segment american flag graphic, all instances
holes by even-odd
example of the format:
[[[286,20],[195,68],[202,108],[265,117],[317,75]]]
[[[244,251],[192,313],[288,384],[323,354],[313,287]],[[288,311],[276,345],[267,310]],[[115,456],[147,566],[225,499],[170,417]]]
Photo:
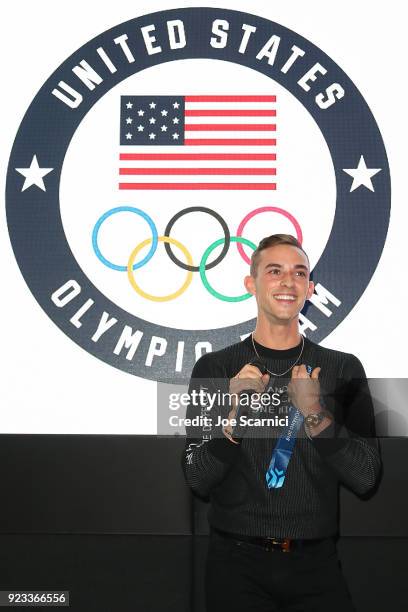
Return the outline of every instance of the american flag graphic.
[[[192,95],[188,96],[121,96],[119,190],[276,190],[276,95]]]

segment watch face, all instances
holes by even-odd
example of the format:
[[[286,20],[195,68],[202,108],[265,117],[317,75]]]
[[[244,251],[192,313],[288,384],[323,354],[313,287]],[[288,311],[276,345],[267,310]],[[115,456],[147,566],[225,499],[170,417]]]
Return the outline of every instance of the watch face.
[[[321,419],[320,415],[314,414],[316,415],[309,415],[306,417],[306,421],[308,425],[313,426],[315,426],[319,424],[321,420]]]

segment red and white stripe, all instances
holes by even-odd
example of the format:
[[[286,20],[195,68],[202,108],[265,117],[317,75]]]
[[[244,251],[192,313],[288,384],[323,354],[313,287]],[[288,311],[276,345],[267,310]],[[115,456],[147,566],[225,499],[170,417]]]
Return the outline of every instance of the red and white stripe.
[[[125,190],[141,189],[152,190],[168,189],[191,190],[272,190],[276,189],[276,97],[271,95],[246,96],[185,96],[185,140],[182,146],[135,146],[121,147],[120,160],[120,189]]]

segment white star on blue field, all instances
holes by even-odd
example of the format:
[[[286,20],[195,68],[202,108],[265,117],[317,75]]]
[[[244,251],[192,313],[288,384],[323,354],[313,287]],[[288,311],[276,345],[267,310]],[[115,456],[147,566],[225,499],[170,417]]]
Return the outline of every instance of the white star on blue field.
[[[184,97],[180,96],[121,96],[120,139],[120,145],[159,145],[163,146],[170,145],[184,145]]]

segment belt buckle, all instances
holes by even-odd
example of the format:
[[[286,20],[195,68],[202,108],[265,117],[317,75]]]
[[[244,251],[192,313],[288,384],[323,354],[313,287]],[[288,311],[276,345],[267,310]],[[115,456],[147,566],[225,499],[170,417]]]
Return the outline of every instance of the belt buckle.
[[[282,538],[280,539],[272,537],[268,537],[266,538],[267,542],[266,548],[268,552],[269,551],[279,550],[282,552],[290,552],[290,548],[291,540],[288,538]]]

